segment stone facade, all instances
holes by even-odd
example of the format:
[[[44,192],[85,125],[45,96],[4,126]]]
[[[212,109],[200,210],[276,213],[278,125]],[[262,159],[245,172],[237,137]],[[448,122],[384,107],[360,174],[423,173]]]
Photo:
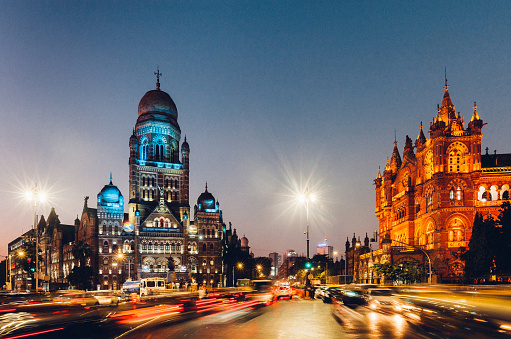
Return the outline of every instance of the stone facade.
[[[461,248],[466,248],[471,236],[474,217],[476,212],[497,217],[502,200],[509,200],[509,187],[511,183],[511,154],[487,154],[481,155],[481,146],[483,121],[480,119],[475,102],[470,121],[466,128],[464,118],[457,113],[451,99],[446,81],[442,103],[437,109],[437,114],[429,128],[429,138],[425,137],[422,124],[414,146],[407,135],[402,160],[395,141],[391,158],[381,175],[380,169],[375,180],[376,206],[376,215],[379,225],[380,243],[378,248],[383,249],[381,241],[386,236],[395,241],[392,245],[400,246],[404,243],[425,250],[430,256],[439,281],[447,282],[457,280],[463,273],[463,263],[452,255]]]

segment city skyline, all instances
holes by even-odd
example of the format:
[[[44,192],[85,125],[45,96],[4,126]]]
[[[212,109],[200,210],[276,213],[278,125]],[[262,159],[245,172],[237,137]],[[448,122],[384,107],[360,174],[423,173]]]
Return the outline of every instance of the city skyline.
[[[0,243],[0,254],[7,254],[7,244],[33,226],[33,205],[24,199],[24,190],[35,186],[48,190],[51,201],[37,208],[47,217],[52,206],[64,224],[70,224],[81,214],[84,196],[95,197],[113,174],[113,182],[127,199],[129,139],[137,117],[137,106],[144,93],[155,88],[157,67],[162,74],[161,88],[172,97],[177,107],[179,124],[190,145],[190,202],[191,208],[206,186],[219,202],[227,226],[231,222],[241,238],[244,234],[257,257],[292,248],[299,254],[306,253],[306,212],[295,197],[309,187],[319,198],[310,208],[311,252],[326,237],[341,257],[346,237],[371,235],[377,228],[373,180],[391,155],[395,137],[402,154],[406,134],[415,141],[422,121],[426,131],[442,99],[445,67],[454,105],[468,123],[475,100],[484,123],[482,148],[511,154],[508,134],[511,79],[508,57],[511,46],[508,2],[450,2],[422,5],[399,2],[371,5],[327,3],[263,2],[222,2],[215,5],[207,3],[128,3],[118,6],[96,2],[60,5],[34,2],[0,4],[1,85],[0,96],[2,174],[0,194],[3,239]]]

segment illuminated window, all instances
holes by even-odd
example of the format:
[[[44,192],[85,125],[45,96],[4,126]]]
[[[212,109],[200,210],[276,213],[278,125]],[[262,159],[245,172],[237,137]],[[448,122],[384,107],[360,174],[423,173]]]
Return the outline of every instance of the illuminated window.
[[[178,252],[181,251],[181,245],[179,242],[176,246],[176,249]]]
[[[108,265],[109,262],[108,257],[104,257],[103,260],[103,265]]]
[[[454,189],[451,188],[450,193],[449,197],[450,195],[450,200],[454,200],[454,198],[455,194]]]
[[[149,242],[148,246],[148,250],[152,250],[153,247],[152,242]]]
[[[463,192],[461,188],[462,187],[458,187],[456,190],[456,200],[460,201],[460,199],[461,201],[463,196]]]
[[[144,139],[142,142],[140,153],[140,156],[141,160],[147,160],[147,151],[148,143],[147,139]]]

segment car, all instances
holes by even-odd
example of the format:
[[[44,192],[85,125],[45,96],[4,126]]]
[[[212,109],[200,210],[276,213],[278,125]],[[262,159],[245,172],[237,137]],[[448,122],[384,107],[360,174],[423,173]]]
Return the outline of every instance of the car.
[[[292,293],[293,295],[292,289],[288,286],[277,286],[274,291],[274,295],[275,295],[277,300],[281,298],[282,297],[287,297],[290,299],[292,299]]]
[[[359,289],[348,289],[344,288],[339,290],[335,296],[335,300],[336,299],[341,302],[345,305],[353,308],[359,306],[366,305],[368,297],[364,291]]]
[[[273,302],[273,292],[272,294],[273,286],[273,282],[270,280],[254,280],[250,282],[252,289],[249,295],[252,300],[256,300],[259,304],[263,304],[267,306]]]
[[[401,312],[405,306],[405,303],[401,299],[394,295],[392,289],[382,288],[370,288],[367,292],[367,300],[369,307],[374,310],[379,310],[395,312]]]
[[[77,305],[86,306],[95,306],[99,305],[99,301],[90,294],[82,291],[67,290],[59,293],[52,299],[53,303],[73,306]]]
[[[315,299],[322,299],[322,297],[324,290],[329,286],[320,285],[315,287],[314,296]]]
[[[322,299],[324,303],[332,303],[336,298],[337,300],[337,296],[340,292],[341,288],[340,286],[332,285],[333,286],[328,286],[324,289],[322,290],[321,295],[321,299]]]
[[[98,301],[99,305],[104,305],[117,306],[119,302],[120,298],[111,291],[95,291],[97,292],[92,292],[92,297],[96,299]]]

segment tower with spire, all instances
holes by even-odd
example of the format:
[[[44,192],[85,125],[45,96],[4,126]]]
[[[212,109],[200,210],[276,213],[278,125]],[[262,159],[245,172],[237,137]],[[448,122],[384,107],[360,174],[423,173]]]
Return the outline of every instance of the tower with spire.
[[[435,269],[442,280],[453,279],[461,273],[452,267],[463,267],[451,253],[468,246],[475,212],[484,210],[496,215],[495,204],[488,202],[508,196],[509,184],[503,181],[505,171],[502,166],[508,165],[511,174],[511,155],[500,155],[500,180],[495,167],[498,165],[488,160],[491,156],[481,155],[482,128],[484,124],[478,113],[475,101],[469,124],[465,126],[465,118],[456,110],[449,91],[446,76],[442,102],[437,108],[429,128],[429,139],[425,135],[421,121],[418,134],[415,141],[406,135],[402,158],[395,138],[391,156],[382,174],[380,168],[374,181],[376,204],[375,212],[379,225],[380,249],[383,239],[411,245],[425,250],[436,264]]]

